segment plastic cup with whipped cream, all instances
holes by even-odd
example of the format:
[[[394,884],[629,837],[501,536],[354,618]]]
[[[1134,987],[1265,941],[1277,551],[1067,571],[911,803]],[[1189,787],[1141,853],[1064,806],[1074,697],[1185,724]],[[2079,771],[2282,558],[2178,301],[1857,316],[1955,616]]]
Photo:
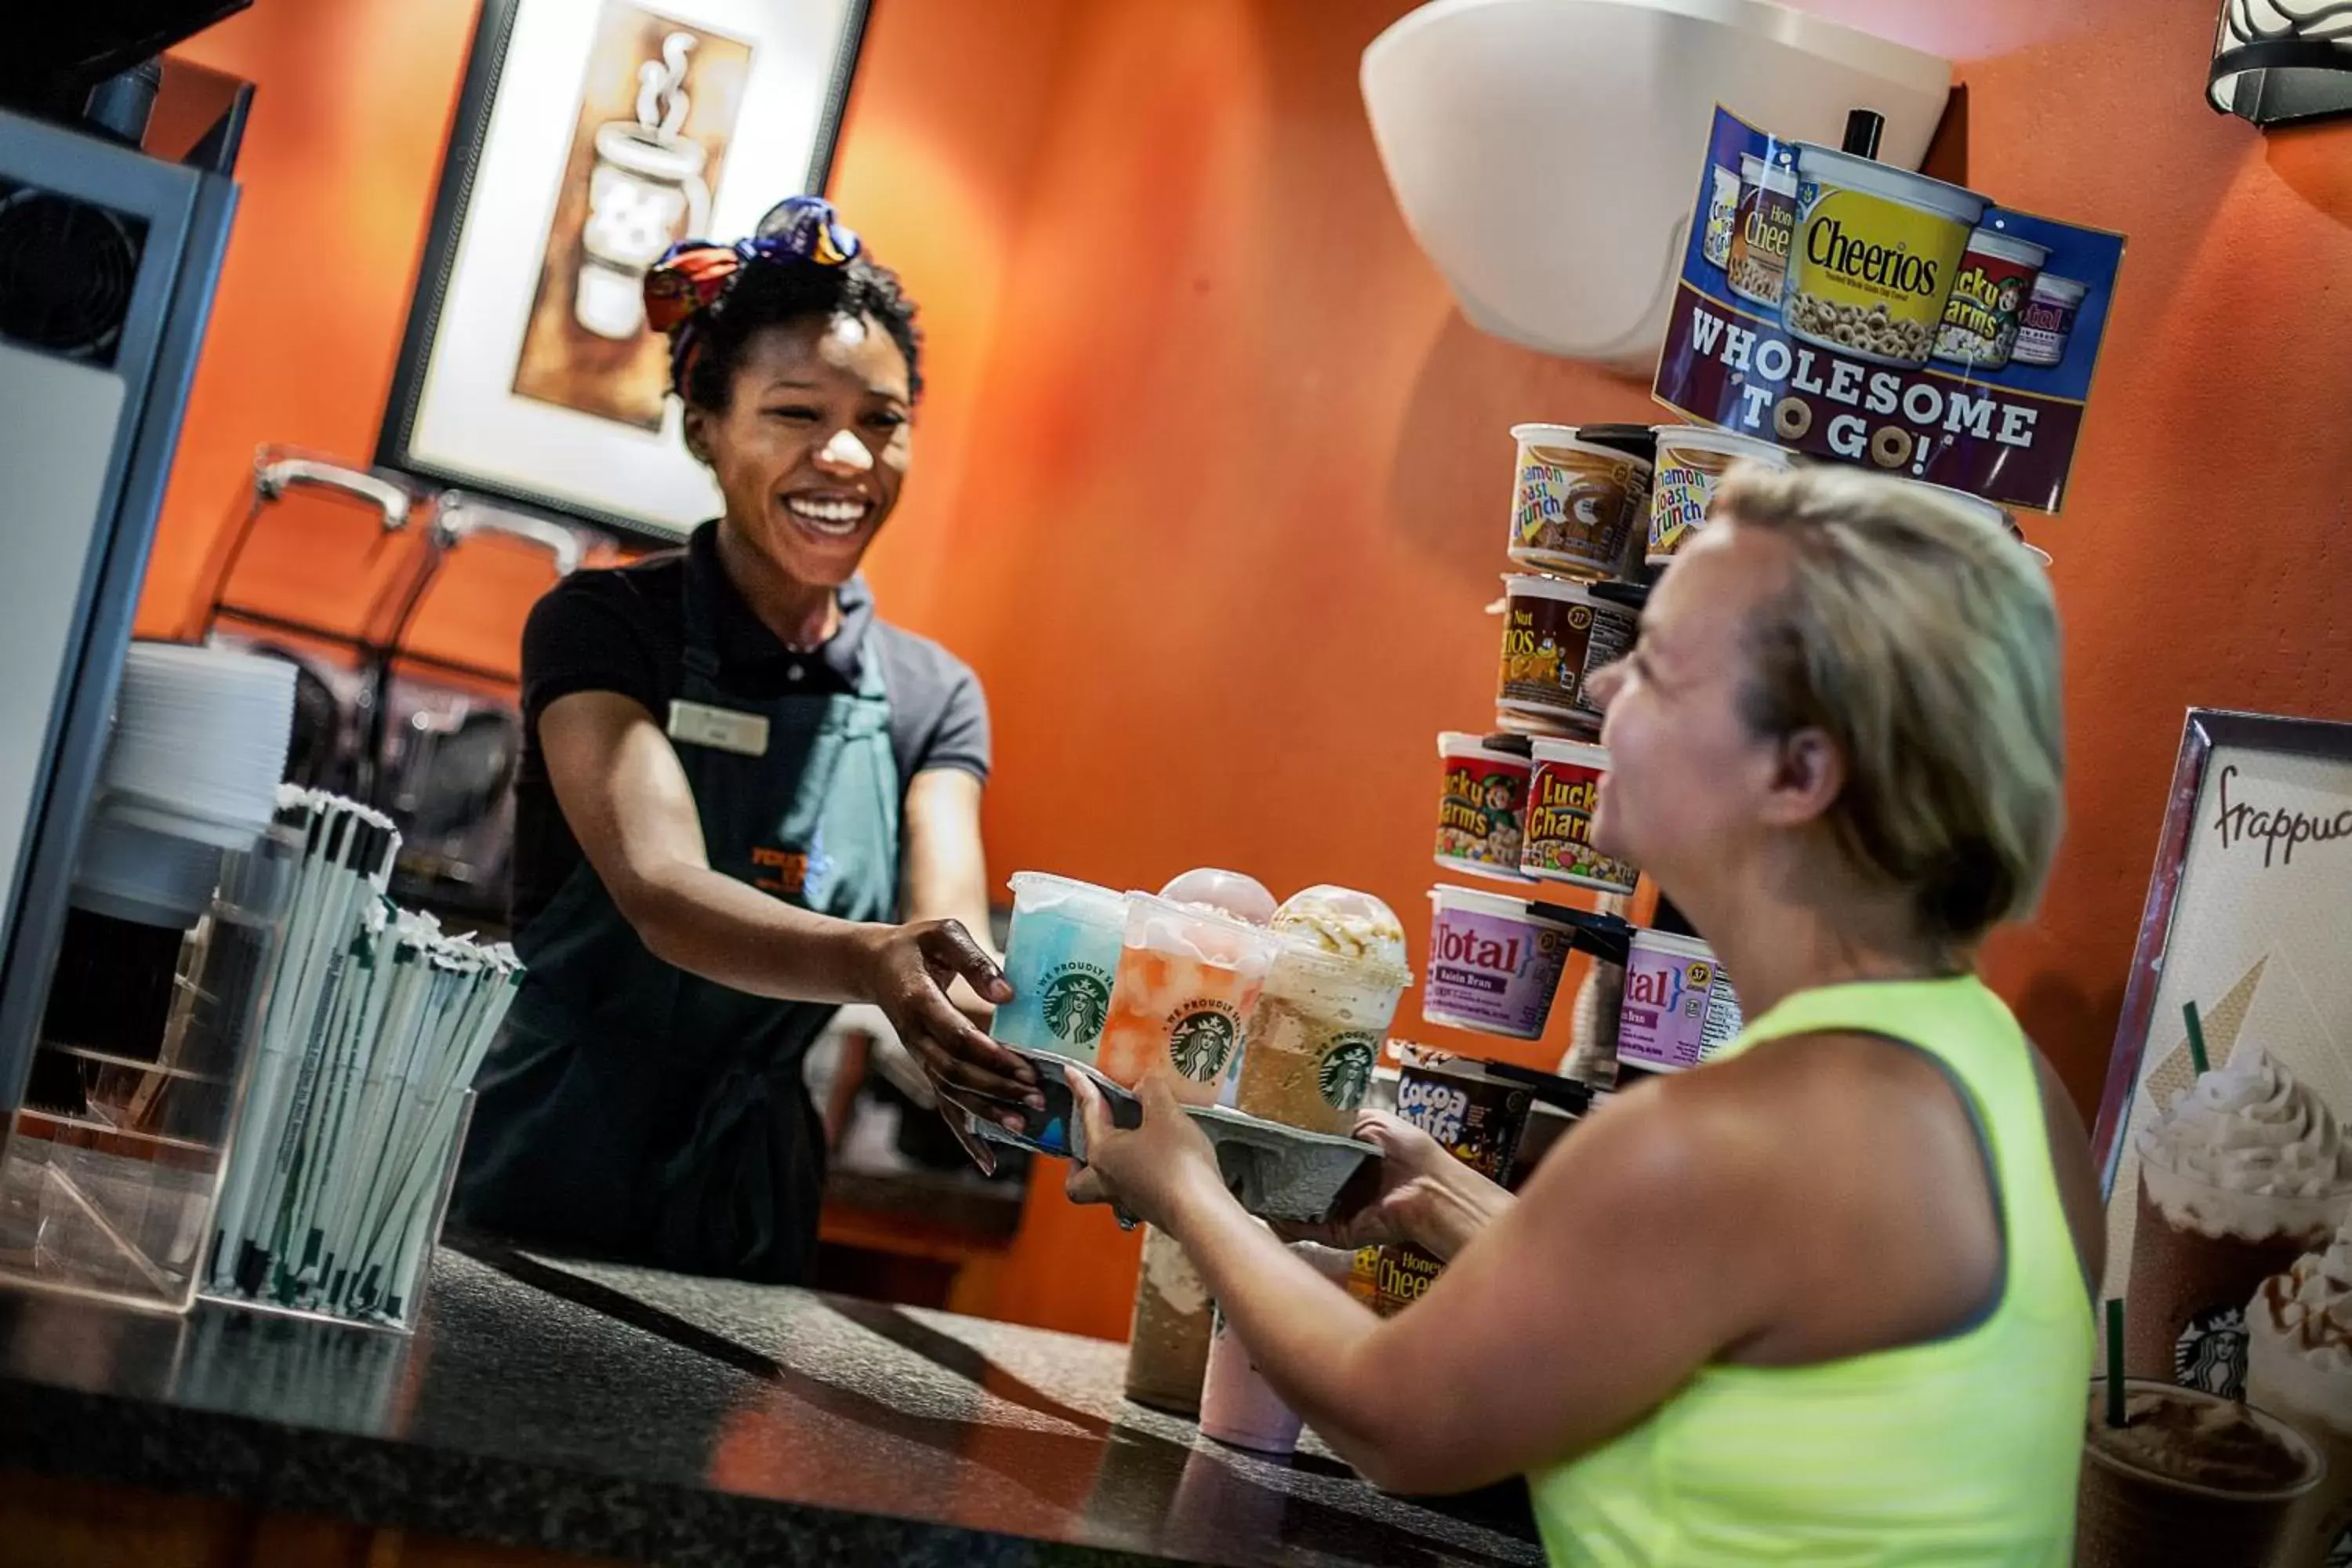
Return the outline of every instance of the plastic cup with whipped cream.
[[[2284,1531],[2283,1545],[2272,1561],[2281,1568],[2321,1568],[2327,1563],[2352,1561],[2352,1219],[2347,1219],[2325,1249],[2305,1254],[2287,1271],[2266,1279],[2247,1306],[2247,1402],[2293,1426],[2323,1454],[2326,1471],[2319,1486],[2294,1501]]]
[[[1178,1241],[1155,1228],[1146,1228],[1125,1373],[1125,1394],[1131,1401],[1192,1416],[1199,1414],[1213,1328],[1213,1304],[1206,1286]]]
[[[1297,893],[1275,912],[1271,929],[1283,939],[1248,1025],[1234,1103],[1242,1112],[1316,1132],[1345,1135],[1369,1092],[1377,1058],[1410,976],[1402,926],[1390,907],[1371,894],[1319,885]]]
[[[2235,1398],[2242,1396],[2246,1367],[2245,1309],[2264,1279],[2289,1271],[2305,1254],[2325,1247],[2352,1206],[2352,1142],[2321,1098],[2256,1046],[2242,1046],[2226,1064],[2203,1074],[2136,1138],[2141,1170],[2128,1286],[2127,1373]]]

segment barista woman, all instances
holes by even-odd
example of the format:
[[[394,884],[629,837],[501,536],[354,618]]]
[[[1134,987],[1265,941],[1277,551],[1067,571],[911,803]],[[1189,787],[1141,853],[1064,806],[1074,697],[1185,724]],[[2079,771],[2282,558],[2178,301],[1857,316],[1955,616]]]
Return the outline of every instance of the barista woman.
[[[646,279],[647,317],[667,334],[688,447],[713,474],[725,508],[678,552],[567,580],[534,607],[522,649],[528,749],[518,795],[517,947],[530,968],[506,1031],[484,1069],[457,1200],[467,1223],[541,1243],[688,1271],[790,1283],[808,1277],[814,1252],[824,1153],[821,1129],[801,1080],[802,1058],[840,1003],[877,1005],[945,1097],[975,1106],[1034,1097],[1034,1075],[972,1026],[1010,992],[971,931],[987,929],[979,802],[988,765],[988,714],[972,671],[938,646],[883,622],[856,569],[901,495],[920,379],[914,306],[820,199],[785,201],[742,243],[680,245]]]

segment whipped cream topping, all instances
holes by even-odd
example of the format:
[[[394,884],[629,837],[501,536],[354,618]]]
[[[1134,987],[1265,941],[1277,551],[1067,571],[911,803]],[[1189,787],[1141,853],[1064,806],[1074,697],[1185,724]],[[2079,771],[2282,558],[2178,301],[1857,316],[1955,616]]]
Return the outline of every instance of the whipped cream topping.
[[[1309,888],[1293,896],[1276,911],[1271,922],[1274,931],[1308,942],[1328,953],[1352,960],[1365,960],[1399,968],[1406,963],[1405,936],[1401,922],[1389,906],[1372,895],[1326,885]]]
[[[2318,1198],[2352,1191],[2352,1152],[2334,1114],[2313,1090],[2294,1079],[2257,1046],[2238,1049],[2229,1063],[2202,1074],[2137,1141],[2145,1164],[2231,1193],[2250,1195]]]
[[[2287,1272],[2264,1279],[2249,1309],[2249,1331],[2255,1336],[2272,1335],[2284,1352],[2305,1358],[2334,1376],[2352,1378],[2352,1217],[2348,1217],[2325,1250],[2305,1254]]]

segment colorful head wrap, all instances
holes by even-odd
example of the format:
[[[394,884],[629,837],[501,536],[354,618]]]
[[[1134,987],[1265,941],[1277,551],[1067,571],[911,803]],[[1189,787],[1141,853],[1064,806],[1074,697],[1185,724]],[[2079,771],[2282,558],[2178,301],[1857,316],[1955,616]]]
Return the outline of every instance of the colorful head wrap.
[[[669,337],[671,384],[682,396],[698,346],[699,330],[745,265],[754,261],[788,262],[824,267],[845,267],[863,250],[858,235],[842,224],[831,205],[818,196],[796,195],[779,203],[763,216],[752,236],[726,246],[701,239],[688,239],[671,247],[646,277],[642,292],[648,323]]]

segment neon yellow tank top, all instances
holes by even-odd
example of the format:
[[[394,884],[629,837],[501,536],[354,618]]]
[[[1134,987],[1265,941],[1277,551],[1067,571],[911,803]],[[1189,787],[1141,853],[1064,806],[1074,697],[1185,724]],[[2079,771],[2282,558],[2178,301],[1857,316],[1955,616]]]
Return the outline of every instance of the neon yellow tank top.
[[[1800,993],[1750,1024],[1723,1055],[1800,1033],[1861,1032],[1895,1038],[1936,1057],[1968,1096],[1997,1181],[2004,1242],[2004,1287],[1996,1307],[1979,1324],[1945,1340],[1796,1368],[1710,1365],[1640,1424],[1582,1458],[1529,1477],[1536,1514],[1553,1564],[1696,1568],[1766,1563],[1853,1568],[1862,1565],[2052,1565],[2070,1563],[2086,1381],[2094,1372],[2095,1321],[2055,1179],[2031,1051],[2008,1008],[1972,975],[1941,981],[1851,984]]]

